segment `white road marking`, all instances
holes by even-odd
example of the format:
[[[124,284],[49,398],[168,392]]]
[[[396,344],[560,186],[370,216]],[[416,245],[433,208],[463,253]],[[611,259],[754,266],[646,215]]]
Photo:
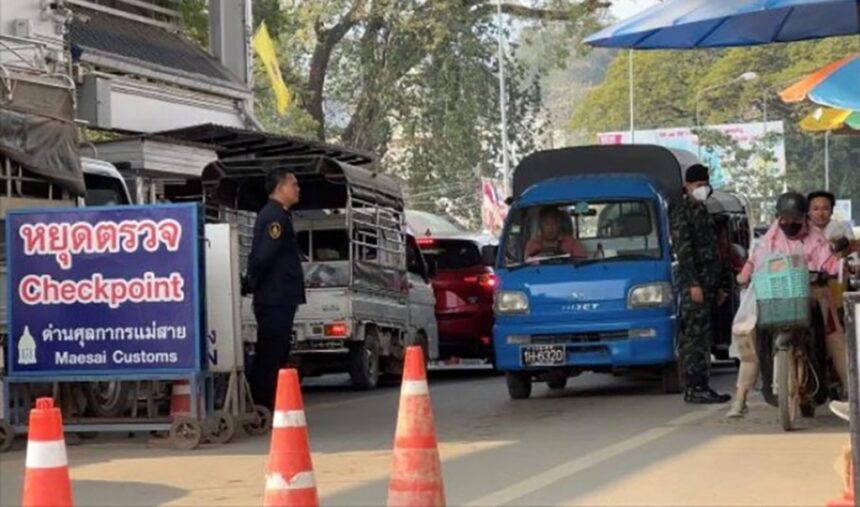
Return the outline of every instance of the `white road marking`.
[[[720,406],[692,411],[670,421],[664,426],[650,429],[630,438],[579,457],[564,463],[500,490],[466,504],[466,506],[497,506],[510,503],[521,498],[611,459],[625,454],[665,437],[677,430],[680,426],[693,423],[707,418],[724,407]]]

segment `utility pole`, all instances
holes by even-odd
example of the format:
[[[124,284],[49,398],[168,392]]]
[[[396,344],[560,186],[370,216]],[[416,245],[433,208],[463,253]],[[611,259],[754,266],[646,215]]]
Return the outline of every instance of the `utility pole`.
[[[631,144],[635,144],[635,108],[634,85],[634,62],[633,58],[634,54],[633,49],[630,49],[628,56],[628,71],[629,93],[629,112]]]

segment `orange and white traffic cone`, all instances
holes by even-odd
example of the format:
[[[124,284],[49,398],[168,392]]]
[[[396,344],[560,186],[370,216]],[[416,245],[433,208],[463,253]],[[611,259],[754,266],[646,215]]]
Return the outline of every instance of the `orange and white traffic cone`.
[[[281,369],[278,378],[275,411],[273,416],[271,446],[266,475],[264,507],[285,507],[290,506],[317,507],[319,503],[310,452],[305,413],[299,382],[298,372],[294,369]]]
[[[406,353],[393,455],[393,469],[388,492],[388,507],[444,507],[446,503],[432,407],[429,392],[422,349],[418,346],[408,347]]]
[[[63,430],[62,417],[59,408],[54,407],[53,398],[41,398],[36,400],[36,406],[30,412],[22,507],[68,507],[73,505],[71,488]]]
[[[844,473],[845,489],[841,498],[836,499],[826,502],[826,507],[855,507],[854,484],[854,468],[852,464],[850,446],[844,452],[843,458],[844,468]]]
[[[172,383],[170,410],[170,416],[172,420],[179,417],[192,417],[191,385],[188,380],[177,380]],[[200,419],[202,412],[202,397],[198,394],[197,407],[197,415],[196,419]]]

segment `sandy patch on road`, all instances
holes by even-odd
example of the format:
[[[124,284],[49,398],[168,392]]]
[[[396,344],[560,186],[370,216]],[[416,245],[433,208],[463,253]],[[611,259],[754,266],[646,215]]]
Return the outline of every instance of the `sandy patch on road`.
[[[839,496],[841,491],[840,477],[834,472],[833,464],[846,442],[847,435],[814,433],[736,435],[716,437],[687,451],[621,476],[606,486],[565,502],[566,505],[621,507],[644,506],[734,506],[767,505],[784,507],[822,505],[831,497],[821,495],[829,490],[834,498]],[[691,474],[690,470],[701,470],[700,474]],[[672,484],[672,488],[654,486]]]
[[[73,481],[98,481],[101,487],[116,488],[116,505],[135,505],[146,499],[131,499],[124,496],[124,485],[132,483],[138,486],[151,485],[155,488],[169,487],[184,491],[184,495],[162,504],[172,506],[207,505],[216,506],[239,505],[258,505],[262,504],[263,478],[267,459],[266,455],[236,454],[208,454],[195,456],[193,452],[182,456],[170,455],[142,458],[117,458],[102,463],[74,466],[71,471]],[[316,453],[312,455],[320,497],[324,498],[378,482],[384,492],[385,482],[390,473],[391,451],[357,451],[359,452]],[[512,442],[446,442],[440,444],[440,452],[443,462],[476,453],[508,445]]]

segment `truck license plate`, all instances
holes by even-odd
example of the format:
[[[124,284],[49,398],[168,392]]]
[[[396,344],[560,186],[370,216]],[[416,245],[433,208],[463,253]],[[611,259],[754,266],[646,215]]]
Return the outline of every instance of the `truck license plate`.
[[[566,364],[566,349],[564,345],[533,345],[521,347],[521,362],[523,366],[559,366]]]

